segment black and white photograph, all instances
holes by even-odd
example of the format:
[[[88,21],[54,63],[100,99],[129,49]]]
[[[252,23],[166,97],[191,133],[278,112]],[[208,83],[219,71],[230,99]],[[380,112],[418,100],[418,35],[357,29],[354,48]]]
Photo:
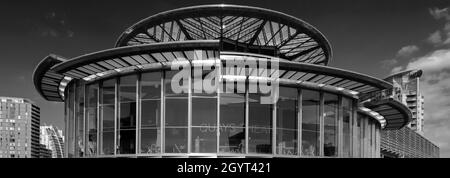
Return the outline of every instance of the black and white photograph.
[[[46,0],[40,1],[4,0],[0,7],[0,165],[17,164],[31,160],[32,164],[61,165],[72,162],[79,164],[122,164],[133,167],[128,163],[151,164],[153,168],[141,167],[162,174],[203,176],[236,174],[257,176],[272,175],[291,169],[297,164],[341,164],[364,164],[361,160],[378,164],[399,160],[426,160],[450,157],[450,0],[201,0],[190,1],[176,0]],[[393,164],[402,165],[407,163],[402,161]]]

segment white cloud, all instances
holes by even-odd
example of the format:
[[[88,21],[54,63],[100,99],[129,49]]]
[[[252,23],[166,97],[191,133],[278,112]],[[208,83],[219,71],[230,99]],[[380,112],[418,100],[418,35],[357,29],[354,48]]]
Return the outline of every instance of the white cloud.
[[[391,68],[399,63],[399,60],[407,58],[411,56],[415,53],[420,50],[418,46],[414,45],[409,45],[401,48],[397,53],[395,58],[381,61],[381,64],[382,68],[388,69]]]
[[[430,14],[436,19],[439,19],[443,18],[447,20],[450,20],[449,8],[437,9],[439,8],[432,8],[434,9],[429,9]]]
[[[442,36],[440,31],[439,30],[429,35],[429,37],[427,39],[428,42],[435,45],[438,45],[442,43]]]
[[[420,50],[419,49],[416,45],[407,45],[409,46],[405,46],[400,49],[397,53],[397,57],[409,57],[416,52]]]
[[[444,69],[450,69],[450,50],[437,50],[425,56],[419,58],[411,62],[407,65],[407,68],[419,68],[423,70],[428,73],[433,72],[439,72],[443,70]]]

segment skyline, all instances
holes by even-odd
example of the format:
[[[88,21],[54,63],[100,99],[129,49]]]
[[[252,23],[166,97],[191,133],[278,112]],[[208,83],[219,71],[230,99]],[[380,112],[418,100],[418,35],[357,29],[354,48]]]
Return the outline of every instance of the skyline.
[[[11,86],[0,87],[0,96],[24,97],[35,101],[42,109],[41,114],[42,122],[63,128],[63,104],[47,102],[36,93],[32,84],[31,75],[34,67],[42,58],[51,53],[70,58],[98,50],[112,48],[119,35],[128,27],[140,20],[156,13],[171,9],[193,5],[223,3],[230,4],[249,5],[281,11],[304,20],[316,27],[329,39],[333,49],[333,58],[329,66],[352,70],[377,77],[384,78],[390,73],[406,68],[419,67],[424,70],[423,84],[422,88],[425,96],[425,136],[441,147],[441,157],[450,157],[450,145],[446,142],[450,137],[450,123],[445,117],[449,112],[442,108],[450,105],[441,94],[449,97],[450,89],[449,82],[450,56],[450,27],[449,4],[443,1],[412,2],[405,7],[406,1],[386,2],[359,2],[346,1],[346,3],[301,1],[299,9],[295,6],[288,6],[284,3],[247,1],[243,3],[236,1],[205,1],[185,4],[169,1],[153,4],[152,9],[141,6],[130,7],[133,3],[122,4],[115,2],[111,3],[91,2],[82,3],[78,2],[69,3],[53,2],[24,6],[23,13],[16,16],[7,16],[8,12],[14,11],[22,5],[18,2],[10,3],[11,7],[1,11],[1,19],[4,23],[9,24],[6,28],[2,28],[0,38],[6,42],[5,53],[0,54],[0,59],[13,59],[11,60],[1,60],[0,65],[9,67],[2,67],[0,81],[11,84]],[[115,12],[120,8],[127,10],[124,14]],[[18,74],[11,77],[11,72]],[[79,15],[80,10],[85,13]]]

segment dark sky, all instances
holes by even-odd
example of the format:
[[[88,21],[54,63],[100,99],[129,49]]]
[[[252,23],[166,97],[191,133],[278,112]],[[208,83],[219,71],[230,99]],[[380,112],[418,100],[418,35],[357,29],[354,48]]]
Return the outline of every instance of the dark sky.
[[[389,74],[394,66],[386,66],[382,67],[383,61],[396,58],[399,49],[405,46],[426,43],[427,36],[444,26],[444,22],[433,17],[430,13],[430,9],[436,8],[441,9],[450,7],[450,2],[446,0],[423,0],[419,1],[405,0],[354,0],[295,0],[291,1],[275,0],[270,1],[256,0],[212,0],[204,1],[148,0],[144,1],[130,0],[125,1],[97,0],[93,1],[73,0],[38,1],[2,0],[0,12],[0,96],[7,96],[26,97],[36,102],[41,108],[41,123],[53,124],[63,128],[63,104],[44,101],[35,90],[32,81],[32,72],[40,60],[50,53],[54,53],[66,57],[75,57],[83,54],[113,47],[118,36],[128,27],[142,19],[159,12],[192,5],[211,4],[223,3],[256,6],[280,11],[297,17],[311,24],[321,31],[329,40],[333,49],[334,57],[330,65],[336,67],[347,69],[383,78]],[[417,55],[425,55],[435,49],[431,46],[421,45]],[[435,140],[446,145],[442,140],[450,140],[450,137],[443,139],[436,136]],[[409,60],[398,61],[397,65],[405,65]]]

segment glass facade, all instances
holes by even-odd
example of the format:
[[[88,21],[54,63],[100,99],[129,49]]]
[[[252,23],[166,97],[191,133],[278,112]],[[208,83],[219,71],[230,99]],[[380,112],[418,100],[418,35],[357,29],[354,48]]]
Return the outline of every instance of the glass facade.
[[[96,157],[141,155],[157,156],[172,155],[207,154],[222,156],[268,155],[294,157],[377,157],[376,145],[379,141],[379,123],[361,113],[356,118],[356,100],[343,95],[315,90],[290,87],[282,85],[279,88],[279,101],[274,104],[262,104],[260,93],[249,93],[248,88],[234,88],[234,92],[217,92],[207,93],[195,90],[196,75],[180,80],[184,92],[178,93],[172,90],[172,82],[179,71],[152,71],[121,76],[91,83],[71,82],[66,93],[67,145],[68,157]]]

